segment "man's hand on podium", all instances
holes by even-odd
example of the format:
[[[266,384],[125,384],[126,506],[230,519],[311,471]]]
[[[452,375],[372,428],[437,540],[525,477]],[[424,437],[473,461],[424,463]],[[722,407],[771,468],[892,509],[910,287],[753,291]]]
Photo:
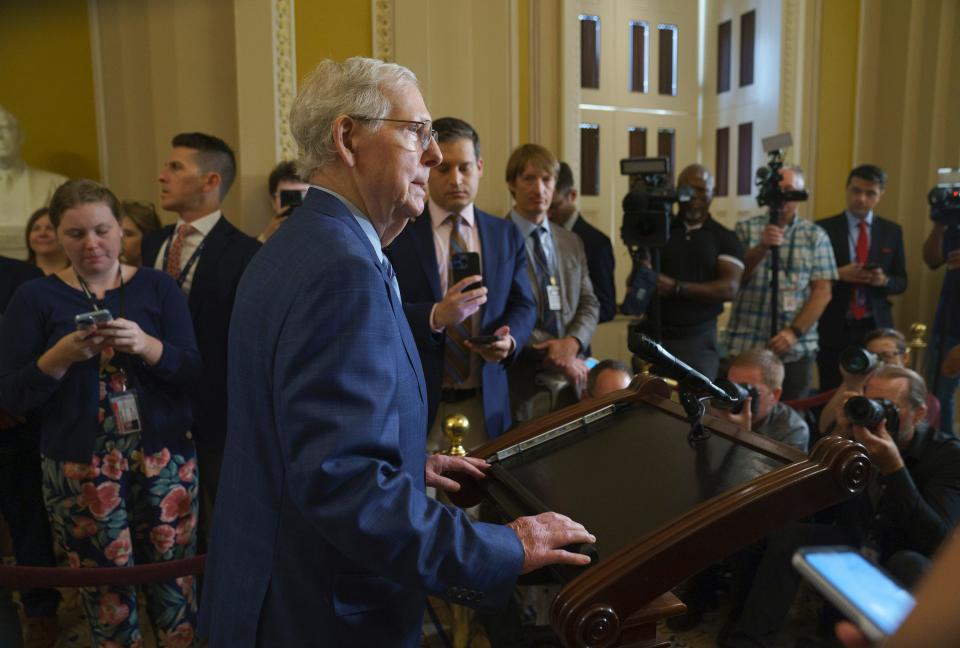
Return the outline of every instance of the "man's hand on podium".
[[[574,521],[567,516],[553,512],[546,512],[538,515],[518,518],[507,525],[514,530],[520,540],[524,550],[524,562],[520,573],[524,574],[551,564],[565,564],[583,566],[589,564],[591,559],[588,555],[567,551],[561,548],[569,545],[592,544],[596,542],[595,536],[589,533],[583,525]]]

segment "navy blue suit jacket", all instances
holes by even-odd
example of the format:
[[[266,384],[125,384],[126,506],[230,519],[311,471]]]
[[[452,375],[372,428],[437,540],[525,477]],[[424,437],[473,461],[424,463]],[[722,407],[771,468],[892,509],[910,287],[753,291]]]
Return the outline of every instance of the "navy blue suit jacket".
[[[598,323],[606,322],[613,319],[617,312],[616,290],[614,277],[615,261],[611,240],[602,232],[588,222],[581,213],[571,230],[580,237],[583,243],[588,265],[588,271],[595,295],[599,303],[599,312]]]
[[[237,285],[250,260],[260,247],[260,243],[231,224],[225,217],[221,217],[204,240],[202,252],[196,266],[188,299],[198,347],[203,361],[202,388],[194,391],[192,401],[194,417],[194,438],[202,464],[206,464],[206,473],[201,472],[204,487],[215,490],[226,429],[227,395],[227,336]],[[153,267],[163,243],[173,234],[174,226],[170,225],[143,237],[142,256],[144,265]]]
[[[869,308],[878,328],[894,328],[894,321],[888,296],[903,293],[907,285],[907,278],[902,230],[900,225],[875,215],[870,230],[870,246],[868,262],[877,263],[889,278],[889,283],[883,287],[868,287],[867,291]],[[853,284],[838,280],[833,283],[832,298],[820,319],[818,328],[821,347],[829,349],[843,346],[842,332],[853,294]],[[846,216],[842,213],[816,222],[828,233],[838,267],[850,264],[849,231]]]
[[[23,283],[31,279],[43,277],[43,272],[37,267],[22,261],[0,256],[0,317],[3,314],[15,290]]]
[[[433,335],[428,324],[432,306],[442,299],[430,212],[426,209],[421,217],[407,226],[386,251],[397,274],[406,313],[415,334],[427,384],[428,402],[428,430],[437,412],[444,371],[444,336]],[[527,257],[522,236],[510,221],[491,215],[475,208],[474,213],[480,237],[483,281],[488,290],[488,301],[481,309],[480,335],[491,334],[502,325],[508,325],[517,344],[514,355],[524,347],[536,321],[537,313],[527,273]],[[481,381],[486,433],[489,438],[496,438],[512,425],[506,367],[513,359],[511,355],[502,363],[483,363]]]
[[[304,203],[253,259],[238,288],[231,328],[229,344],[229,427],[201,607],[200,633],[209,635],[211,648],[262,646],[418,646],[426,592],[474,605],[495,606],[507,602],[523,560],[523,548],[513,531],[503,526],[471,522],[465,513],[425,496],[426,391],[417,350],[400,304],[371,244],[345,205],[328,193],[311,188]]]

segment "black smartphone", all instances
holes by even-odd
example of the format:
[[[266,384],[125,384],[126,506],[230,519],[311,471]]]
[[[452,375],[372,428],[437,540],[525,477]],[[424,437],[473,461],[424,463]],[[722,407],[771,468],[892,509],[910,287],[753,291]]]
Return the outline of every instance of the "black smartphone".
[[[303,193],[299,190],[280,190],[280,204],[281,208],[290,208],[290,210],[301,205],[303,201]]]
[[[474,345],[486,345],[498,342],[503,338],[498,335],[480,335],[478,336],[474,336],[467,338],[467,341]]]
[[[464,252],[451,254],[451,262],[453,278],[453,284],[457,283],[467,277],[474,275],[481,275],[480,260],[480,255],[476,252]],[[466,287],[462,292],[473,290],[482,287],[482,282],[477,282]]]
[[[792,561],[795,568],[823,595],[863,631],[873,641],[878,642],[893,634],[912,609],[915,603],[912,595],[852,547],[836,546],[802,547],[794,555]]]
[[[871,271],[880,267],[878,263],[872,262],[868,262],[862,266],[862,269],[865,270]]]

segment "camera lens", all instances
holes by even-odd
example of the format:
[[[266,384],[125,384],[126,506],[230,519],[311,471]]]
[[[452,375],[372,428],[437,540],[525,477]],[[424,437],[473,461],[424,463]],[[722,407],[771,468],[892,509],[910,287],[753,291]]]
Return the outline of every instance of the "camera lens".
[[[874,370],[879,362],[878,356],[863,348],[859,347],[850,347],[841,352],[840,359],[840,364],[843,369],[849,373],[854,374],[863,374],[868,373]]]
[[[863,427],[871,427],[877,425],[885,416],[885,407],[880,403],[862,396],[856,396],[849,399],[844,406],[844,413],[848,420],[855,425]]]

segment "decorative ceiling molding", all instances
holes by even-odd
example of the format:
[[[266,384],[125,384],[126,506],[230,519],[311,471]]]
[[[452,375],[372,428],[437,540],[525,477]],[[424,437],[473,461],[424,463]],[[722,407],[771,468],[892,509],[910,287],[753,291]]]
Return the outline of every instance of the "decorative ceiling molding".
[[[371,0],[372,4],[373,22],[372,27],[373,57],[384,61],[393,62],[395,57],[395,45],[394,0]]]
[[[297,85],[295,46],[295,31],[294,0],[274,0],[273,7],[274,24],[273,35],[275,92],[275,118],[276,148],[278,161],[296,159],[297,149],[290,130],[289,115],[296,95]]]

